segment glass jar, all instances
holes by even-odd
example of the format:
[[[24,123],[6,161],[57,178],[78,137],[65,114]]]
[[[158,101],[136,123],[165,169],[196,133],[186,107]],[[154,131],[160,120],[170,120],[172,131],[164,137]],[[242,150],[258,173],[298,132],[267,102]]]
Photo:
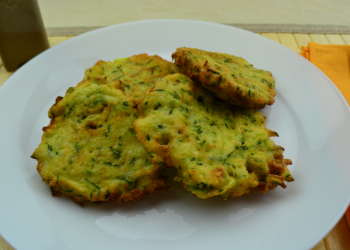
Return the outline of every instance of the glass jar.
[[[37,0],[0,0],[0,55],[6,70],[11,71],[15,70],[40,53],[49,48],[49,45]]]

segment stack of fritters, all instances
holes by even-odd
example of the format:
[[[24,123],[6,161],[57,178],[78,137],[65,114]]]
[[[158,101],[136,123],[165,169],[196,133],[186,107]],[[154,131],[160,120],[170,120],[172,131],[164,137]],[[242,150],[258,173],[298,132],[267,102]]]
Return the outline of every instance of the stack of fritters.
[[[139,98],[143,98],[147,90],[152,88],[158,78],[178,71],[177,67],[173,64],[158,57],[142,54],[131,58],[117,59],[113,63],[100,61],[93,67],[87,70],[85,78],[77,87],[68,89],[64,98],[59,97],[49,111],[50,125],[44,128],[44,132],[41,143],[32,156],[38,161],[37,169],[43,179],[50,187],[53,195],[61,195],[69,197],[81,205],[85,201],[99,202],[110,200],[124,201],[138,200],[151,193],[160,190],[167,190],[164,180],[159,176],[163,166],[150,163],[148,154],[136,139],[132,125],[137,116],[137,111],[135,107]]]
[[[266,117],[252,108],[261,108],[274,102],[274,80],[269,72],[256,69],[243,59],[225,54],[186,48],[180,48],[173,55],[176,65],[166,61],[157,56],[150,56],[143,54],[110,62],[98,61],[94,67],[86,70],[84,79],[77,87],[68,89],[64,98],[59,96],[49,112],[51,123],[44,130],[41,143],[32,157],[38,160],[37,169],[43,179],[51,188],[53,195],[58,194],[69,197],[80,204],[86,201],[97,202],[111,200],[123,201],[138,200],[155,191],[169,189],[160,175],[165,165],[177,168],[178,174],[174,179],[183,184],[186,189],[199,198],[208,198],[213,196],[236,197],[256,191],[264,193],[279,185],[286,188],[284,181],[294,181],[287,167],[292,161],[283,158],[283,148],[276,145],[269,137],[278,135],[265,127]],[[207,91],[202,85],[212,92]],[[211,92],[220,98],[216,98]]]

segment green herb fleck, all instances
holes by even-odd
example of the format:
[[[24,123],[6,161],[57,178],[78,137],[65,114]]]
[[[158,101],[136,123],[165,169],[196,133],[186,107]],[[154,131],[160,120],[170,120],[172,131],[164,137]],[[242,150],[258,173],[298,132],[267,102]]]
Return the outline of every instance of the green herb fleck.
[[[207,184],[203,183],[198,183],[200,184],[196,184],[195,187],[195,188],[200,189],[206,188],[207,186]]]
[[[222,80],[222,75],[220,75],[217,85],[218,84],[219,86]]]
[[[115,149],[112,147],[110,147],[110,149],[115,159],[119,159],[121,156],[121,152],[116,149]]]
[[[136,65],[145,65],[150,63],[153,59],[150,59],[150,60],[144,63],[136,63]]]
[[[227,159],[228,158],[237,150],[235,150],[233,151],[227,155]]]
[[[193,127],[195,131],[199,134],[201,134],[202,133],[202,129],[200,125],[194,125]]]
[[[113,79],[113,81],[115,81],[123,77],[125,75],[120,75],[122,76],[119,76]]]
[[[99,194],[100,192],[100,187],[94,183],[86,179],[83,179],[95,187],[98,191]]]
[[[202,96],[198,96],[197,101],[201,103],[205,100],[204,99]]]
[[[110,195],[109,191],[108,189],[105,195],[105,199],[107,199]]]

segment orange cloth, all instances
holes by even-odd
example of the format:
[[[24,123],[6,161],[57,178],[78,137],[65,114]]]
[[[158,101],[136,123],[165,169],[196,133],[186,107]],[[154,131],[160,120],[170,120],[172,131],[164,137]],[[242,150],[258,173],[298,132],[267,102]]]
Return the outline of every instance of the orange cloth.
[[[330,78],[344,96],[350,106],[350,45],[323,45],[311,42],[306,46],[302,46],[302,51],[301,55],[307,59],[321,70],[325,74]]]
[[[350,106],[350,45],[323,45],[311,42],[306,46],[302,46],[302,51],[301,55],[307,59],[316,66],[326,75],[330,78],[330,79],[337,87],[343,95]],[[345,214],[349,227],[350,225],[350,208],[349,206]]]

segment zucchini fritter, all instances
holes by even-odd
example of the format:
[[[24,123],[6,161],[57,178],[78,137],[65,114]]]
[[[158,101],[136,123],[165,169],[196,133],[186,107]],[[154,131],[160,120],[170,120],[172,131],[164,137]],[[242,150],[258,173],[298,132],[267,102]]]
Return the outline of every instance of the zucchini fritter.
[[[288,159],[284,159],[282,147],[276,145],[269,137],[278,135],[277,133],[267,129],[265,125],[266,119],[264,115],[253,109],[243,109],[213,97],[212,94],[184,75],[180,74],[173,74],[160,79],[155,86],[138,105],[138,118],[134,123],[137,140],[141,143],[152,158],[150,160],[157,165],[164,162],[169,166],[177,167],[178,175],[175,180],[182,182],[185,188],[200,198],[207,198],[218,195],[225,197],[236,197],[256,191],[264,193],[279,185],[285,188],[284,180],[289,182],[294,180],[286,166],[293,163]]]
[[[81,82],[77,87],[68,89],[64,98],[58,97],[55,104],[49,109],[50,125],[43,128],[42,142],[32,155],[38,162],[37,169],[45,183],[50,186],[53,195],[67,196],[81,205],[84,201],[99,202],[110,200],[125,201],[142,199],[146,195],[159,190],[166,190],[164,180],[159,177],[162,166],[154,166],[148,159],[147,153],[136,139],[132,126],[137,114],[133,98],[127,96],[119,89],[117,82],[107,83],[103,80],[95,79]]]
[[[169,74],[180,73],[179,68],[172,63],[163,59],[157,55],[153,56],[150,56],[146,54],[141,54],[139,55],[135,55],[129,58],[116,59],[112,62],[98,61],[93,67],[86,70],[84,80],[94,79],[104,77],[107,83],[117,81],[121,90],[125,91],[126,95],[133,96],[136,102],[138,102],[142,100],[145,94],[149,89],[153,88],[156,81],[159,77],[163,77]]]
[[[203,86],[215,94],[220,98],[228,101],[235,105],[241,106],[245,108],[254,108],[258,109],[263,108],[266,104],[271,105],[274,103],[274,97],[276,93],[274,89],[275,85],[275,81],[270,72],[254,68],[253,65],[249,64],[245,59],[223,53],[215,53],[197,49],[187,48],[178,48],[176,52],[172,55],[176,65],[180,67],[184,74],[191,78],[195,78],[201,82]]]

